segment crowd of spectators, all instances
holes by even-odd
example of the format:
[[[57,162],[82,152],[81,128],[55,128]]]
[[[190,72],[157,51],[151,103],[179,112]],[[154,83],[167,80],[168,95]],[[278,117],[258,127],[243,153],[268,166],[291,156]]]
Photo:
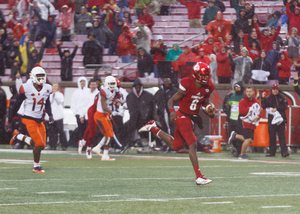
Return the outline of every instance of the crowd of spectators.
[[[159,61],[178,61],[180,66],[185,62],[192,62],[201,61],[211,65],[215,83],[230,83],[242,80],[246,83],[264,84],[269,80],[275,80],[282,84],[288,84],[292,69],[299,70],[299,46],[300,42],[299,23],[300,4],[294,0],[287,0],[282,10],[274,12],[267,23],[260,23],[253,2],[230,0],[230,6],[236,10],[236,19],[226,20],[222,14],[226,9],[224,3],[218,0],[199,1],[195,0],[188,1],[162,0],[142,0],[136,1],[120,0],[94,1],[60,0],[52,2],[36,0],[32,2],[23,0],[19,1],[11,0],[8,5],[9,11],[8,20],[0,9],[0,75],[4,76],[6,68],[11,69],[11,78],[14,79],[17,73],[27,77],[34,64],[42,62],[45,49],[57,49],[57,53],[61,59],[61,81],[73,81],[73,60],[77,52],[78,44],[74,42],[74,49],[71,54],[69,49],[61,50],[59,41],[72,41],[72,35],[88,35],[82,46],[83,65],[92,64],[102,64],[104,49],[108,47],[108,55],[116,55],[120,58],[117,62],[130,63],[136,59],[138,64],[138,72],[141,77],[159,77],[158,65]],[[168,51],[162,35],[153,35],[153,30],[155,26],[154,16],[160,15],[164,16],[169,15],[172,8],[176,3],[186,6],[190,28],[205,28],[207,36],[206,40],[193,47],[185,46],[180,51],[180,46],[174,42],[173,48]],[[280,38],[279,34],[282,27],[287,27],[288,31],[286,38]],[[34,46],[36,41],[42,42],[40,51]],[[280,51],[280,47],[285,48],[287,52]],[[131,16],[135,15],[134,21]]]

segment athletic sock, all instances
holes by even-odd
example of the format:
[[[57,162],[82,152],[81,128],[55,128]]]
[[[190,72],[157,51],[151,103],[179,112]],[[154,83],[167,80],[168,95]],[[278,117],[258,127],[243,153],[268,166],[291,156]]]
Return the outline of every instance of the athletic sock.
[[[106,155],[108,155],[108,151],[110,151],[108,149],[104,149],[104,154],[103,152],[104,157]]]
[[[154,127],[150,129],[151,132],[158,136],[158,135],[161,130],[161,129],[158,128],[158,127]]]
[[[91,147],[87,147],[86,150],[91,150]]]
[[[86,141],[83,139],[81,140],[82,146],[85,146],[86,145]]]
[[[20,133],[16,135],[16,139],[20,140],[20,141],[24,142],[29,145],[31,145],[30,141],[31,143],[31,138],[27,136]]]
[[[38,162],[39,163],[34,162],[34,168],[39,167],[40,167],[40,163]]]
[[[193,167],[196,175],[196,179],[197,178],[202,176],[201,170],[200,172],[200,167],[198,166],[194,167]]]

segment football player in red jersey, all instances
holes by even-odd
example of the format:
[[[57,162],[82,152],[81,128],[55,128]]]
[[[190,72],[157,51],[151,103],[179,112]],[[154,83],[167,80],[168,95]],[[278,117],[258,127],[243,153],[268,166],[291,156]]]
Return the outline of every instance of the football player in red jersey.
[[[168,106],[170,114],[170,120],[176,124],[176,129],[174,134],[174,138],[161,130],[157,127],[154,121],[150,121],[139,130],[139,132],[150,131],[158,136],[172,148],[177,151],[183,148],[186,141],[189,146],[189,156],[193,166],[196,176],[196,184],[199,185],[210,184],[212,180],[205,178],[202,174],[198,165],[197,148],[197,140],[193,130],[193,125],[192,121],[202,128],[202,120],[198,113],[201,107],[205,109],[209,102],[210,95],[215,88],[213,83],[211,80],[211,72],[209,66],[202,62],[197,62],[193,68],[193,78],[186,77],[181,80],[178,92],[168,101]],[[213,118],[215,114],[215,108],[208,108],[204,112],[211,118]],[[179,110],[175,111],[173,107],[178,100],[179,104]]]

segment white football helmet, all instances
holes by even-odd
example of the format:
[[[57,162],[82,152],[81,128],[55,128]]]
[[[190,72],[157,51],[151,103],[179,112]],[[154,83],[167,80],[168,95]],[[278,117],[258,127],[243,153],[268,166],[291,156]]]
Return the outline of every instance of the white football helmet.
[[[105,81],[104,86],[108,89],[112,91],[116,89],[117,88],[117,84],[116,79],[112,76],[107,76],[105,79]]]
[[[42,84],[46,83],[46,74],[45,70],[41,67],[35,67],[31,70],[30,77],[30,78],[32,82],[37,84],[40,85],[44,85]],[[37,77],[37,75],[44,75],[41,77]]]

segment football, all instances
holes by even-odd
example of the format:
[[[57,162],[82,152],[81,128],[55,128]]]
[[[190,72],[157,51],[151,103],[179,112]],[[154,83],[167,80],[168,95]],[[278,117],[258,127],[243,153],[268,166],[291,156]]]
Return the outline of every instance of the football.
[[[205,107],[205,112],[208,114],[214,114],[215,112],[215,107],[213,103],[209,102]]]

